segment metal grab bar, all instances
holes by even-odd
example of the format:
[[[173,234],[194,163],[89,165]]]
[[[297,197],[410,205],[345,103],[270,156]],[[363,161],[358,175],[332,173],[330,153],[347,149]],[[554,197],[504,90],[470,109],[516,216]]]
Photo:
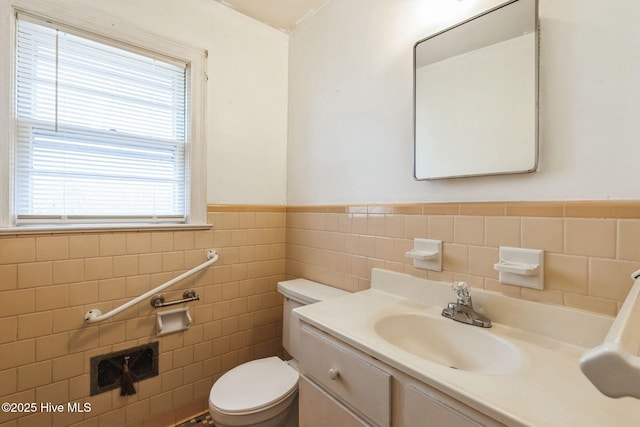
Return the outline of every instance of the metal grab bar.
[[[200,298],[193,289],[188,289],[183,292],[183,297],[182,299],[166,302],[164,296],[159,294],[153,296],[150,302],[153,308],[159,308],[171,306],[193,301],[198,301]]]
[[[129,308],[147,298],[200,271],[205,268],[209,267],[217,261],[219,257],[218,252],[214,250],[208,250],[207,255],[208,261],[203,263],[168,281],[122,305],[104,314],[98,309],[91,309],[85,314],[84,319],[86,323],[96,323],[110,318]]]

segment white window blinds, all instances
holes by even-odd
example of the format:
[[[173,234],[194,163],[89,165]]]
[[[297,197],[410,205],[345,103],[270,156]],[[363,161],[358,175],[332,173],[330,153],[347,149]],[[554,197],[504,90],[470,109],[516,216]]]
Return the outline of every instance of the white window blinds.
[[[17,23],[16,66],[16,118],[17,132],[15,206],[18,223],[149,221],[154,222],[184,222],[187,215],[188,176],[185,157],[188,128],[186,85],[187,66],[154,56],[126,50],[100,42],[88,35],[71,34],[60,27],[19,14]]]

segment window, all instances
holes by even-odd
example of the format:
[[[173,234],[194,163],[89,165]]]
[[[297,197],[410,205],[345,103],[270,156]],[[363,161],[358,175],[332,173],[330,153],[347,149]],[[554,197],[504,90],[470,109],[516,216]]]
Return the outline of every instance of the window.
[[[24,224],[144,222],[157,223],[205,223],[202,211],[206,212],[203,195],[202,174],[203,148],[202,111],[204,104],[201,96],[192,96],[195,90],[202,91],[203,64],[192,60],[168,55],[62,25],[17,11],[15,24],[14,81],[12,173],[11,226]],[[204,52],[196,52],[196,59],[203,62]]]

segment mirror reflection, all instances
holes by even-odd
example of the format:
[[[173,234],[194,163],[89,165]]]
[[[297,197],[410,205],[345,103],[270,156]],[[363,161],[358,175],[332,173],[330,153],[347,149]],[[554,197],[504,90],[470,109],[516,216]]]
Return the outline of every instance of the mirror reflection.
[[[418,42],[414,47],[415,109],[415,157],[414,174],[416,179],[423,180],[471,176],[532,172],[536,169],[538,160],[537,129],[538,125],[537,102],[538,39],[537,0],[513,0]]]

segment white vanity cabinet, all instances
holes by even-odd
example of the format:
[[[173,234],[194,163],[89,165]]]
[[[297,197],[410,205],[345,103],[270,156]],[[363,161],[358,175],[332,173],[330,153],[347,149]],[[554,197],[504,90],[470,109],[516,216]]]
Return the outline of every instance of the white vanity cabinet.
[[[371,425],[365,421],[339,402],[318,386],[304,375],[299,378],[299,425],[306,427],[324,427],[329,426],[352,427],[363,427]]]
[[[303,323],[300,336],[300,369],[302,376],[302,381],[306,380],[317,385],[328,398],[334,397],[350,410],[355,424],[362,419],[363,425],[390,426],[391,402],[391,374],[368,356],[344,344],[324,333]],[[321,418],[308,425],[328,426],[333,424],[328,421],[346,410],[342,407],[327,405],[326,415],[315,414]],[[300,393],[300,407],[307,409],[311,395],[305,395],[304,386]],[[300,412],[302,420],[316,418],[307,416],[302,408]],[[301,425],[307,426],[301,420]]]
[[[504,425],[436,390],[423,384],[407,384],[403,387],[404,397],[402,401],[402,405],[398,404],[397,407],[403,406],[402,419],[398,425],[403,426],[426,426],[443,427],[447,426],[464,427],[496,427]]]
[[[458,427],[503,426],[498,422],[444,394],[420,382],[310,325],[303,322],[300,333],[301,354],[299,359],[301,375],[299,393],[300,427],[322,427],[326,426],[433,427],[454,426]]]

